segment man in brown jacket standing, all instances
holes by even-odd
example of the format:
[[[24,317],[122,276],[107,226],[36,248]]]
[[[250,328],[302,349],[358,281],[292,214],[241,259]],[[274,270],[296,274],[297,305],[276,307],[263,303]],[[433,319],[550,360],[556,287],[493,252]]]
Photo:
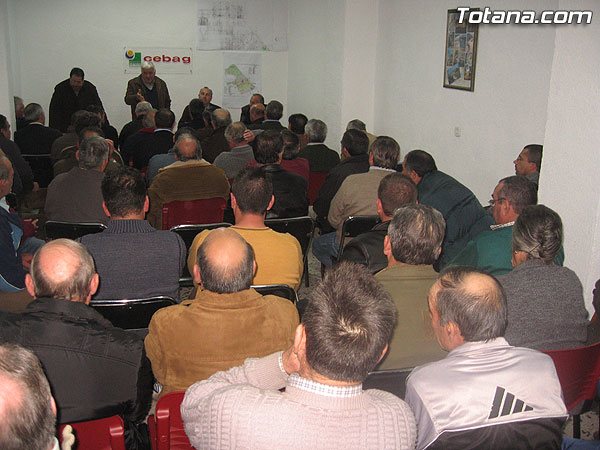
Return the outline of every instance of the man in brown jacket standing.
[[[194,280],[200,285],[195,299],[160,310],[152,318],[145,344],[155,377],[163,386],[163,393],[184,390],[196,381],[205,379],[218,371],[240,365],[247,357],[261,357],[289,347],[294,339],[294,332],[299,321],[296,307],[290,301],[271,295],[263,296],[250,287],[256,266],[252,247],[235,231],[223,227],[212,232],[204,241],[198,251],[196,264],[193,269]]]
[[[129,80],[124,100],[126,104],[131,106],[132,120],[136,120],[135,108],[137,104],[142,101],[146,101],[150,103],[154,109],[170,109],[171,101],[166,83],[155,75],[156,71],[153,63],[145,60],[141,65],[141,74],[133,79]]]

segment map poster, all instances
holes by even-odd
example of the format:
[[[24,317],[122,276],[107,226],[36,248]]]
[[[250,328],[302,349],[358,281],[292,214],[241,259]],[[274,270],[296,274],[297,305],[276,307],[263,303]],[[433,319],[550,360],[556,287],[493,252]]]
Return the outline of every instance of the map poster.
[[[223,52],[223,104],[224,108],[240,108],[248,104],[251,96],[254,93],[260,92],[261,84],[261,53],[253,53]]]
[[[197,35],[196,46],[197,50],[266,51],[287,51],[288,2],[279,0],[197,0]]]

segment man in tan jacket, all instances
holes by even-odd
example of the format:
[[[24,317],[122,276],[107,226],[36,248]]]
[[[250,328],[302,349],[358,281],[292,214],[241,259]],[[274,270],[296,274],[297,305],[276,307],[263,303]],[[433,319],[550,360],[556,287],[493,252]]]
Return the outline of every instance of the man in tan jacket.
[[[250,287],[256,266],[252,247],[235,231],[223,228],[212,231],[199,248],[192,274],[200,287],[195,298],[161,310],[153,315],[145,342],[146,351],[156,378],[163,386],[163,393],[184,390],[195,382],[207,378],[216,372],[240,365],[246,358],[264,356],[288,347],[293,343],[295,329],[299,321],[296,307],[290,301],[271,295],[263,296]]]

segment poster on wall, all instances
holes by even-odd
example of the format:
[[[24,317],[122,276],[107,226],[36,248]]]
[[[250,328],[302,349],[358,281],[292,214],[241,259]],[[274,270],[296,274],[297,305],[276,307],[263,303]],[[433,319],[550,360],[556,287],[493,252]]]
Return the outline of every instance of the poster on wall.
[[[223,52],[223,104],[224,108],[240,108],[249,103],[250,98],[252,94],[260,92],[261,74],[261,53],[256,53]]]
[[[470,23],[468,19],[470,11],[480,11],[477,9],[472,9],[465,13],[455,9],[453,10],[448,10],[445,53],[444,76],[443,87],[472,91],[474,90],[476,55],[477,51],[478,25],[474,23]]]
[[[178,73],[191,74],[193,71],[193,48],[154,47],[131,47],[124,47],[123,52],[123,61],[124,73],[139,74],[141,65],[143,61],[149,61],[154,63],[158,75],[168,73]]]
[[[269,51],[287,51],[288,3],[280,0],[197,0],[197,50]]]

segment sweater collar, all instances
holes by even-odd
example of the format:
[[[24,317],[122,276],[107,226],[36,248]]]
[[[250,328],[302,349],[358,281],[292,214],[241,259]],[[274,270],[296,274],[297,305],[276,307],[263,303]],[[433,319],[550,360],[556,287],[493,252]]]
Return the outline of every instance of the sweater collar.
[[[144,220],[130,219],[120,219],[116,220],[110,220],[107,228],[104,232],[113,233],[145,233],[154,232],[157,230],[151,226],[148,221]]]

